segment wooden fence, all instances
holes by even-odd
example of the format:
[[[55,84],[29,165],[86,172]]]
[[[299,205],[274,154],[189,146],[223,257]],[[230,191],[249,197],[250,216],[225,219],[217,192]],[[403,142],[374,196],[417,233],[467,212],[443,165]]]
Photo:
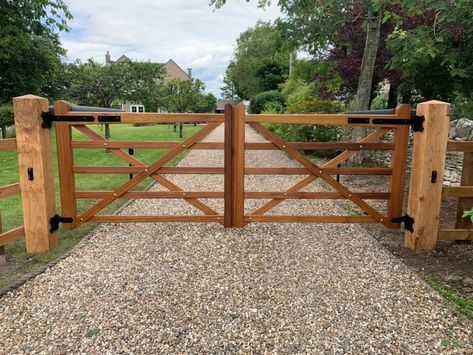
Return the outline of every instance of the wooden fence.
[[[388,228],[399,228],[403,222],[406,228],[405,246],[413,249],[432,250],[438,239],[457,239],[471,239],[471,229],[462,228],[459,232],[438,231],[438,224],[442,191],[447,194],[461,194],[471,197],[471,173],[467,173],[463,187],[442,190],[446,149],[464,149],[471,153],[471,144],[448,143],[449,104],[433,101],[418,105],[417,114],[413,116],[408,105],[401,105],[393,112],[374,112],[332,114],[258,115],[246,114],[243,103],[237,106],[226,105],[224,114],[177,114],[106,112],[89,108],[74,110],[66,101],[55,102],[54,111],[49,113],[47,99],[28,95],[14,99],[20,179],[19,185],[1,190],[0,195],[21,191],[25,226],[15,231],[1,234],[2,240],[25,235],[27,251],[31,253],[51,251],[57,244],[56,224],[63,222],[65,228],[74,228],[86,222],[112,223],[127,222],[216,222],[228,227],[242,227],[249,223],[280,222],[319,223],[378,223]],[[135,123],[173,123],[178,122],[206,122],[199,131],[182,142],[109,141],[95,133],[87,125]],[[373,132],[360,142],[285,142],[268,130],[263,123],[274,123],[369,127]],[[182,199],[199,209],[203,215],[167,215],[151,216],[103,215],[98,213],[118,198],[167,198]],[[361,215],[275,215],[268,212],[285,200],[345,199],[360,208]],[[167,167],[168,162],[188,149],[224,150],[224,167]],[[164,174],[219,174],[224,176],[224,191],[187,191],[171,182]],[[305,175],[305,177],[285,191],[245,191],[244,181],[246,175]],[[124,185],[105,191],[76,191],[75,174],[118,174],[134,174]],[[247,150],[280,150],[302,165],[298,168],[245,166],[245,154]],[[126,162],[130,166],[74,166],[73,152],[75,148],[88,149],[106,149]],[[377,192],[353,191],[335,179],[339,174],[354,175],[389,175],[386,191]],[[385,150],[393,153],[390,167],[339,167],[339,165],[363,150]],[[56,215],[50,129],[54,121],[56,130],[62,217]],[[415,127],[415,134],[407,215],[402,212],[409,126]],[[126,152],[128,148],[169,149],[167,153],[152,164],[146,164]],[[298,150],[337,150],[342,152],[328,162],[321,166],[308,159]],[[133,190],[139,183],[149,177],[169,191],[139,191]],[[203,142],[201,140],[224,122],[225,126],[225,142]],[[322,181],[331,187],[332,191],[310,192],[302,190],[316,179]],[[245,125],[250,126],[264,137],[268,142],[246,142]],[[224,214],[219,213],[199,199],[224,199]],[[245,213],[245,199],[270,200],[250,213]],[[99,200],[84,212],[77,212],[77,200],[83,198]],[[375,199],[387,201],[387,212],[379,210],[366,201]],[[74,128],[88,137],[89,141],[73,141],[71,133]],[[386,143],[377,140],[393,130],[394,141]],[[10,141],[2,145],[14,149],[15,143]],[[472,155],[466,155],[466,165]]]

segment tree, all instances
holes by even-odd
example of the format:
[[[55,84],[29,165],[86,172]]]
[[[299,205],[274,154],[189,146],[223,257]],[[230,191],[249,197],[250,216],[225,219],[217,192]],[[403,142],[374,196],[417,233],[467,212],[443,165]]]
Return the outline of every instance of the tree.
[[[289,57],[292,51],[290,44],[285,38],[284,28],[273,24],[259,21],[256,26],[245,31],[239,36],[232,60],[226,71],[227,89],[227,96],[236,94],[239,98],[249,99],[260,92],[277,89],[278,84],[283,83],[289,72]]]
[[[205,84],[201,81],[197,79],[187,80],[177,79],[173,79],[161,85],[159,93],[158,104],[169,112],[204,112],[210,110],[214,111],[216,104],[216,97],[212,94],[204,95]],[[182,131],[183,125],[181,121],[180,126],[179,135],[182,139]],[[174,125],[174,129],[176,129],[176,125]]]
[[[65,3],[61,0],[3,0],[0,5],[0,102],[9,102],[12,97],[29,93],[54,97],[64,90],[64,83],[60,80],[62,76],[62,64],[61,60],[65,52],[61,46],[57,32],[68,30],[66,21],[72,18]]]
[[[231,100],[235,100],[239,98],[237,94],[237,90],[235,85],[231,77],[233,63],[230,63],[230,64],[227,68],[223,81],[224,85],[220,88],[221,92],[221,97],[224,99]]]

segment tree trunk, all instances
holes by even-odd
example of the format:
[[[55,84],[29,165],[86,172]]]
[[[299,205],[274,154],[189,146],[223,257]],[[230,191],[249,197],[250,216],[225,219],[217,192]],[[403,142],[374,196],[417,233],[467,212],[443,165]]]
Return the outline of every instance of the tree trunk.
[[[381,13],[376,14],[370,13],[368,18],[367,25],[366,39],[357,90],[355,104],[357,110],[365,110],[369,109],[373,78],[380,38],[381,18]],[[364,127],[354,127],[352,134],[352,141],[358,141],[367,136],[367,129]],[[361,150],[352,160],[354,164],[362,164],[364,157]]]
[[[110,140],[110,126],[109,124],[105,124],[105,138],[106,140]],[[108,149],[105,150],[107,151],[105,152],[110,153],[110,150]]]
[[[173,132],[177,132],[177,125],[178,124],[174,123],[173,128]]]
[[[179,125],[179,138],[183,138],[183,122],[180,122]]]
[[[388,101],[387,103],[388,107],[386,108],[395,108],[397,105],[397,89],[395,85],[391,84],[390,85],[388,95]]]

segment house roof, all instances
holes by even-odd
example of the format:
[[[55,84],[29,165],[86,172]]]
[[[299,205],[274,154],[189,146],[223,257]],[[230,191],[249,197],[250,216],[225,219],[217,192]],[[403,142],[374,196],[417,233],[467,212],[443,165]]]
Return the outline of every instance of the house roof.
[[[217,105],[216,111],[217,110],[222,110],[222,112],[225,108],[225,105],[228,104],[236,105],[243,101],[241,100],[226,100],[220,99],[222,100],[218,100]]]

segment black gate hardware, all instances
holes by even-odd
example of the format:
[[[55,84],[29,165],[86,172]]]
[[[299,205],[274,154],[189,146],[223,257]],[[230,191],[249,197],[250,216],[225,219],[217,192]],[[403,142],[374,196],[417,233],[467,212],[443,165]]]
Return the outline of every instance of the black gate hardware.
[[[110,122],[121,122],[121,116],[98,116],[98,121],[101,122],[105,123]]]
[[[370,123],[370,119],[368,118],[348,117],[348,124],[368,124]]]
[[[437,176],[438,174],[436,170],[433,170],[431,174],[431,183],[436,183],[437,181]]]
[[[406,214],[400,217],[394,217],[390,220],[394,223],[404,223],[404,228],[412,233],[414,230],[413,225],[415,221],[413,217],[412,217],[406,213]]]
[[[92,116],[67,116],[55,115],[50,112],[43,112],[42,115],[43,122],[42,125],[43,128],[52,128],[52,123],[55,122],[94,122],[96,117]]]
[[[33,181],[34,179],[34,173],[33,168],[29,167],[28,169],[27,167],[27,171],[28,179],[29,181]]]
[[[370,118],[356,117],[348,117],[348,124],[369,124],[370,122],[375,125],[407,125],[412,126],[413,132],[422,132],[424,129],[423,124],[424,120],[424,116],[420,116],[416,115],[416,111],[412,109],[410,118],[406,119],[394,118],[374,118],[370,120]],[[380,114],[395,114],[395,109],[383,109],[379,110],[366,110],[356,111],[344,112],[344,114],[356,114],[361,115],[368,114],[373,115]]]
[[[67,217],[62,217],[57,214],[50,218],[50,233],[52,233],[58,230],[59,228],[59,224],[62,223],[71,223],[73,222],[73,218]]]

